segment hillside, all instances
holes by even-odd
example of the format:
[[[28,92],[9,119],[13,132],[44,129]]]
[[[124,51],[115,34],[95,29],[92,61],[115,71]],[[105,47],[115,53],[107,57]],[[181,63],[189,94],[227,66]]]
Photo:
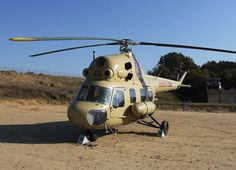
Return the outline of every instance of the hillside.
[[[14,71],[0,71],[0,97],[3,98],[7,97],[8,98],[34,99],[39,99],[46,100],[52,102],[58,102],[56,101],[64,102],[68,102],[73,98],[74,94],[78,89],[83,79],[73,77],[55,76],[40,74],[36,74],[31,72],[23,73],[18,73]]]

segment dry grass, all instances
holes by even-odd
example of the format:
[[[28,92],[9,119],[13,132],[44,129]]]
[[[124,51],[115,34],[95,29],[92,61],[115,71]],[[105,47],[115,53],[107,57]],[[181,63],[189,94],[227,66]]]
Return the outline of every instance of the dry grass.
[[[47,75],[30,73],[31,72],[25,73],[19,73],[12,71],[1,71],[0,74],[0,97],[20,98],[27,99],[36,98],[51,101],[55,101],[66,102],[70,101],[83,80],[79,78],[68,77],[56,76],[51,76]]]

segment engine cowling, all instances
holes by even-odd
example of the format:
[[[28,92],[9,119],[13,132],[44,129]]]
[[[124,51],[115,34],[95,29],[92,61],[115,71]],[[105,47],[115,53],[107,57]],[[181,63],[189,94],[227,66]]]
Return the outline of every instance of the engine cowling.
[[[131,107],[132,112],[136,117],[140,117],[154,113],[156,109],[156,105],[152,102],[136,102],[136,104],[135,102],[133,106],[132,104],[132,109]]]

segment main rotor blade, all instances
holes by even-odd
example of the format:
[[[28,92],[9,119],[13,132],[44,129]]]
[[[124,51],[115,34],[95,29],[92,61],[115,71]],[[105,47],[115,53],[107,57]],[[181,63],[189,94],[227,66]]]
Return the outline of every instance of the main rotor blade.
[[[68,48],[57,50],[45,52],[36,54],[30,55],[30,57],[35,57],[39,56],[44,55],[55,53],[66,51],[78,49],[93,47],[103,46],[112,45],[120,45],[117,43],[106,43],[104,44],[99,44],[91,45],[81,46]]]
[[[109,41],[114,41],[119,42],[120,40],[109,38],[93,37],[12,37],[14,38],[10,38],[9,40],[14,41],[56,41],[71,40],[99,40],[104,41],[102,40]]]
[[[150,45],[164,47],[182,48],[189,49],[204,50],[209,51],[222,52],[227,53],[231,53],[236,54],[236,51],[222,49],[210,48],[204,47],[194,46],[184,45],[170,44],[156,43],[144,42],[140,42],[139,45]]]

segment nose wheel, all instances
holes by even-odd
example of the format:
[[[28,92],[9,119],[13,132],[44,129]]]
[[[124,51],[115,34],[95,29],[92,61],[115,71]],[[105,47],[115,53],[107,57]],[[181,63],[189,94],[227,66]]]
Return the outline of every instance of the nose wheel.
[[[91,130],[87,130],[86,136],[87,138],[90,142],[94,142],[98,139],[98,135]]]

